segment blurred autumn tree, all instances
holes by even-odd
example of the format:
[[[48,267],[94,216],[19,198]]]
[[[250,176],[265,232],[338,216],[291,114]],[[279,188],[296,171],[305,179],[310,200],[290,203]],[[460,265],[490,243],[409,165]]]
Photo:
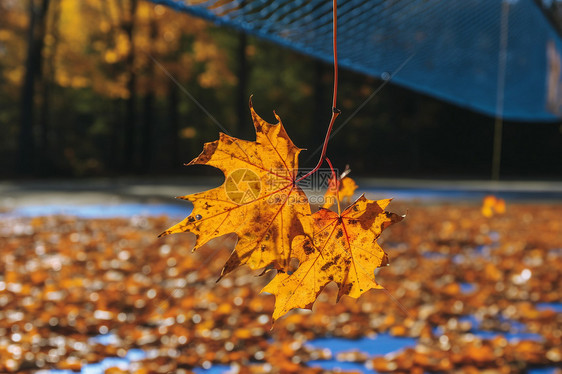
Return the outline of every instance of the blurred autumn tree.
[[[308,149],[302,156],[301,166],[312,167],[316,162],[315,149],[320,145],[331,113],[332,67],[299,54],[144,0],[1,0],[0,5],[0,164],[3,178],[15,176],[36,177],[117,175],[146,173],[180,175],[177,169],[200,152],[203,142],[215,140],[221,127],[238,137],[252,139],[253,135],[247,104],[250,93],[254,95],[255,109],[267,120],[274,122],[273,109],[281,116],[295,144]],[[389,84],[362,108],[333,139],[328,152],[339,169],[350,163],[355,176],[468,177],[488,178],[490,172],[493,119],[450,105]],[[502,160],[504,176],[559,177],[562,173],[562,134],[559,124],[505,124]],[[340,74],[339,103],[342,114],[336,124],[336,130],[382,84],[380,80],[343,70]],[[185,168],[180,173],[215,173],[211,170]],[[212,115],[207,115],[195,100]]]
[[[182,121],[192,105],[179,95],[178,86],[166,76],[165,70],[197,97],[201,97],[200,91],[231,91],[236,82],[225,50],[217,45],[221,42],[214,34],[211,27],[201,20],[174,13],[164,7],[138,0],[76,1],[72,0],[8,1],[0,3],[0,52],[2,56],[0,64],[2,123],[8,130],[1,148],[4,155],[17,155],[17,172],[36,174],[45,171],[62,173],[91,174],[122,170],[148,170],[158,149],[163,150],[178,164],[180,139],[188,139],[197,135],[199,129],[182,126]],[[12,109],[18,100],[13,93],[19,91],[20,115]],[[156,67],[154,61],[158,61],[161,68]]]

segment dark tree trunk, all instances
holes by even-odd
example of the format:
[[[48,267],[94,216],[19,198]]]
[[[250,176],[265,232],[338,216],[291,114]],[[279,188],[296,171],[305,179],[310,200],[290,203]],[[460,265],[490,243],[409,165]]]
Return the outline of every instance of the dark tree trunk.
[[[51,47],[49,56],[45,60],[45,72],[42,77],[40,84],[42,93],[40,116],[40,133],[38,150],[41,155],[40,159],[42,164],[41,170],[46,173],[52,167],[51,140],[52,135],[50,129],[50,121],[53,91],[53,82],[55,78],[55,60],[56,52],[59,40],[58,26],[60,17],[60,1],[55,0],[50,7],[52,13],[50,24],[52,29],[51,34],[53,38],[53,43]]]
[[[123,149],[123,133],[122,129],[123,117],[123,103],[122,99],[113,99],[110,104],[113,114],[112,119],[113,126],[111,128],[109,149],[110,149],[105,158],[105,164],[108,169],[115,173],[118,173],[124,164],[124,160],[120,151]]]
[[[152,144],[154,113],[154,100],[155,96],[154,91],[154,63],[150,59],[148,62],[146,75],[147,83],[147,91],[144,100],[144,104],[143,108],[144,112],[142,125],[141,144],[141,152],[140,157],[141,163],[139,166],[139,172],[145,173],[150,169],[152,157]],[[156,41],[157,33],[157,25],[153,14],[151,14],[150,23],[150,53],[153,54],[152,47]]]
[[[237,53],[238,65],[238,76],[237,99],[236,103],[237,111],[237,120],[235,132],[241,137],[248,139],[251,133],[251,127],[247,125],[249,124],[248,95],[247,90],[248,68],[246,52],[247,44],[247,37],[245,33],[240,33]]]
[[[170,135],[170,145],[171,167],[176,170],[181,164],[180,160],[179,139],[179,95],[178,88],[174,82],[170,80],[169,84],[169,88],[168,101],[169,105],[168,109],[169,113]]]
[[[121,172],[124,168],[125,161],[123,148],[124,149],[125,128],[124,121],[124,100],[120,98],[113,98],[108,104],[111,115],[111,127],[108,139],[108,152],[105,153],[104,162],[106,168],[115,174]],[[101,3],[102,15],[107,23],[111,26],[106,37],[109,40],[116,40],[118,37],[118,32],[123,29],[122,26],[126,16],[125,15],[123,0],[119,0],[115,2],[119,11],[119,18],[114,18],[109,10],[110,5],[108,0],[103,0]],[[110,65],[109,76],[116,77],[120,72],[115,65]]]
[[[17,166],[17,172],[24,174],[30,174],[34,172],[34,160],[36,156],[34,137],[34,98],[36,82],[41,79],[42,61],[41,54],[44,42],[45,26],[45,20],[49,4],[49,0],[42,0],[40,7],[36,7],[34,1],[29,0],[29,24],[27,57],[25,67],[25,75],[21,93],[20,120],[19,144]]]
[[[135,124],[136,104],[136,74],[134,64],[135,60],[134,33],[135,19],[137,4],[137,0],[130,0],[128,12],[123,22],[122,27],[129,41],[130,49],[125,62],[127,71],[129,75],[126,86],[130,96],[125,101],[124,137],[124,142],[123,157],[124,161],[123,170],[129,170],[134,167],[135,153],[135,141],[136,137]]]
[[[150,167],[152,156],[152,126],[154,119],[154,93],[152,89],[147,92],[144,98],[143,111],[144,112],[142,122],[141,144],[140,155],[140,164],[137,168],[139,173],[146,173]]]

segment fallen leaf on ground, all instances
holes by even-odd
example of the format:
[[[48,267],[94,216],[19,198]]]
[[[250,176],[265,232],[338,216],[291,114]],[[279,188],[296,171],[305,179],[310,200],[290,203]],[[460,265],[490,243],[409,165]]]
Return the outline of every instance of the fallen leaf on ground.
[[[500,215],[505,213],[506,206],[504,200],[493,195],[487,195],[483,200],[483,204],[481,209],[482,215],[489,218],[496,214]]]

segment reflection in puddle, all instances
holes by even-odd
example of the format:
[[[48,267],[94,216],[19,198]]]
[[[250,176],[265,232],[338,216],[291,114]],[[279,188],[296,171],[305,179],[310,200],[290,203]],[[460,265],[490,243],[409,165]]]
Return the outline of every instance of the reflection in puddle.
[[[100,362],[83,365],[80,374],[104,374],[108,368],[118,368],[125,371],[133,369],[132,367],[136,361],[140,361],[146,358],[146,354],[143,350],[137,349],[130,349],[124,357],[109,357],[105,358]],[[77,373],[70,370],[41,370],[36,373],[39,374],[75,374]]]
[[[351,371],[355,373],[360,372],[358,373],[371,374],[376,373],[374,370],[366,368],[364,364],[360,363],[352,362],[342,362],[335,360],[326,360],[322,361],[318,360],[319,361],[310,361],[306,364],[310,367],[318,367],[327,370],[332,370]]]
[[[101,204],[91,205],[44,205],[22,206],[6,213],[0,213],[0,217],[5,216],[30,217],[36,217],[57,215],[61,215],[95,219],[102,218],[115,218],[120,217],[129,218],[133,216],[161,216],[165,215],[174,218],[183,218],[191,214],[192,208],[188,205],[183,206],[178,204],[149,204],[131,203],[129,204],[109,204],[105,205]]]
[[[365,353],[369,356],[381,355],[385,355],[389,353],[399,351],[405,348],[415,346],[417,340],[413,338],[403,337],[394,337],[387,333],[379,334],[373,338],[366,337],[355,340],[331,337],[332,338],[319,338],[306,343],[315,348],[328,348],[335,356],[339,353],[354,351],[359,351]],[[342,370],[352,370],[356,372],[369,373],[375,373],[375,371],[366,368],[363,363],[353,362],[344,362],[331,359],[333,360],[322,360],[310,361],[306,364],[311,367],[319,367],[332,370],[338,368]]]
[[[334,337],[315,339],[305,343],[315,348],[329,348],[333,354],[354,350],[363,352],[372,355],[384,355],[411,346],[411,347],[415,346],[417,340],[413,338],[403,337],[395,337],[385,333],[386,334],[379,334],[373,338],[366,337],[354,340]]]
[[[547,310],[551,310],[557,313],[562,313],[562,303],[556,303],[552,302],[554,303],[537,303],[536,305],[536,309],[540,311]]]

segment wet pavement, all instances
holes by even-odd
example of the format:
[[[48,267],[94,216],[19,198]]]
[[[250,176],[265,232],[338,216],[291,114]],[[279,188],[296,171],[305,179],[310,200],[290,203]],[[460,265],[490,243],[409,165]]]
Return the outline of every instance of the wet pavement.
[[[557,373],[562,366],[562,274],[562,202],[555,187],[523,190],[511,186],[494,190],[508,201],[505,214],[485,218],[480,211],[481,195],[488,193],[489,186],[459,189],[451,185],[406,187],[397,182],[368,189],[372,194],[407,191],[392,203],[391,210],[408,216],[386,232],[380,243],[389,255],[391,265],[377,272],[377,280],[386,290],[367,293],[356,301],[347,297],[335,304],[335,288],[328,286],[311,311],[294,311],[271,326],[273,296],[258,294],[270,275],[259,277],[245,267],[218,283],[214,283],[233,244],[232,238],[219,239],[192,254],[193,237],[184,233],[157,240],[156,235],[191,209],[187,203],[169,198],[206,189],[204,185],[184,187],[185,181],[139,184],[120,181],[85,182],[1,184],[0,244],[4,254],[0,272],[0,372],[75,371],[99,373],[197,372],[282,373],[331,372],[337,368],[357,372]]]

